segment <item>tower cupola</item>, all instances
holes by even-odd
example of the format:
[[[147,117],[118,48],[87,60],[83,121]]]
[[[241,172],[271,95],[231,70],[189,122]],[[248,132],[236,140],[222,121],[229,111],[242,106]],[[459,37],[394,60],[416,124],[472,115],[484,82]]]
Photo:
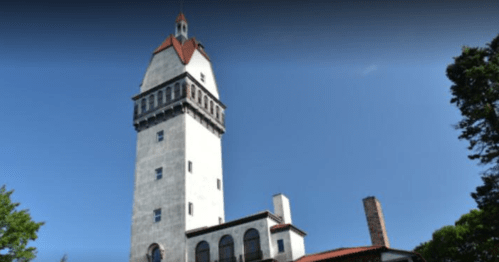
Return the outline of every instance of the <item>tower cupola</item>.
[[[187,21],[183,13],[181,12],[180,12],[176,19],[175,24],[175,37],[183,44],[188,38],[188,33],[187,35],[188,30],[188,26]]]

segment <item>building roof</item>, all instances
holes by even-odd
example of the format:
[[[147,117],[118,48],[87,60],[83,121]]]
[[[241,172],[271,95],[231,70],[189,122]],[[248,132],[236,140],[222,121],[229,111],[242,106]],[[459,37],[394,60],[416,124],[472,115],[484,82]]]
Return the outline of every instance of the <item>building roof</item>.
[[[220,230],[231,227],[236,226],[247,223],[257,220],[265,218],[270,218],[276,222],[281,224],[282,220],[281,219],[268,211],[264,211],[259,213],[252,215],[236,220],[231,221],[221,224],[209,227],[204,227],[187,231],[186,234],[187,238],[189,238]]]
[[[386,246],[367,246],[363,247],[342,248],[303,256],[294,262],[311,262],[326,261],[330,261],[342,258],[353,255],[366,255],[376,253],[387,252],[404,253],[411,256],[414,261],[419,261],[424,262],[424,260],[419,253],[395,249],[384,247]]]
[[[175,21],[177,23],[181,21],[185,21],[187,24],[187,21],[183,13],[181,12],[180,12]]]
[[[179,41],[171,34],[152,54],[156,54],[172,46],[173,46],[176,52],[183,64],[188,64],[193,54],[196,49],[204,56],[210,61],[209,57],[207,55],[197,40],[194,37],[184,42],[183,44]]]
[[[275,233],[284,231],[291,230],[302,236],[305,236],[306,234],[305,232],[297,228],[291,224],[277,224],[279,225],[275,225],[270,228],[271,233]]]

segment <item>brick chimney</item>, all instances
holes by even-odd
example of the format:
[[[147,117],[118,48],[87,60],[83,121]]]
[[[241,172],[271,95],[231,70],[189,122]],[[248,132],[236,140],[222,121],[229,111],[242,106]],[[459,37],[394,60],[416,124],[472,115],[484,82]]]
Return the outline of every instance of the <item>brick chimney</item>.
[[[384,218],[380,203],[373,195],[364,199],[363,200],[364,207],[371,239],[373,246],[381,246],[390,247],[385,225]]]

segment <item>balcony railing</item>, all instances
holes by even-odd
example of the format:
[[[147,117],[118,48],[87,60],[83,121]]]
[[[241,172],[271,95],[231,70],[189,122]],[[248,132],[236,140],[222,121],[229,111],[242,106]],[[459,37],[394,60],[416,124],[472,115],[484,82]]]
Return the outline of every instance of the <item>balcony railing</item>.
[[[245,260],[245,262],[253,261],[257,261],[262,259],[263,257],[262,252],[263,251],[259,250],[258,251],[246,253],[244,254]]]
[[[230,257],[228,258],[223,258],[219,259],[219,262],[237,262],[237,261],[236,257]]]

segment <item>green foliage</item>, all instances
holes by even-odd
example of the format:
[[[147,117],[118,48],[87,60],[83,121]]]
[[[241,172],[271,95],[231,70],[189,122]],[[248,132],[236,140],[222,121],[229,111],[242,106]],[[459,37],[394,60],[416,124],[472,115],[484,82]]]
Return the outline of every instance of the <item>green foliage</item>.
[[[490,230],[483,224],[484,216],[484,210],[473,210],[464,215],[456,222],[454,226],[445,226],[434,232],[431,240],[421,244],[414,249],[414,251],[420,253],[427,262],[495,262],[499,261],[499,253],[494,253],[494,246],[493,239],[491,235],[485,238],[481,235],[475,233],[478,231],[485,231]]]
[[[20,204],[11,202],[10,197],[14,190],[6,192],[5,185],[0,188],[0,262],[23,261],[29,261],[34,258],[36,249],[33,247],[27,247],[28,241],[31,240],[35,240],[37,237],[36,233],[43,223],[44,222],[37,223],[33,222],[27,210],[16,211],[16,209]]]
[[[479,208],[484,211],[483,218],[483,223],[486,227],[487,230],[480,230],[475,233],[481,235],[483,239],[489,236],[494,236],[493,242],[499,249],[499,174],[490,174],[482,177],[484,184],[485,185],[477,187],[476,192],[471,194],[471,195],[476,201]]]
[[[478,159],[481,164],[493,164],[495,168],[499,168],[499,83],[499,35],[485,48],[477,48],[463,47],[462,54],[458,57],[454,57],[455,62],[447,67],[447,77],[454,83],[451,87],[452,95],[451,103],[455,103],[460,110],[463,118],[455,127],[462,130],[462,132],[458,139],[465,139],[469,141],[469,145],[468,149],[475,152],[468,156],[471,159]]]
[[[66,254],[61,258],[60,262],[67,262],[67,254]]]

